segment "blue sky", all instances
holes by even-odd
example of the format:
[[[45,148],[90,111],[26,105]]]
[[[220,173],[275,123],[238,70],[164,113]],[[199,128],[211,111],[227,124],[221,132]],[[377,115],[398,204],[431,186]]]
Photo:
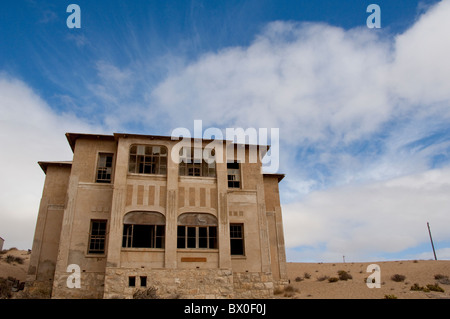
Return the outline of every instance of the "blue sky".
[[[281,187],[288,261],[340,261],[345,254],[347,261],[415,258],[432,259],[425,222],[430,221],[439,258],[449,259],[450,187],[450,66],[448,60],[450,45],[446,32],[450,26],[446,18],[450,12],[449,1],[363,1],[359,0],[337,1],[263,1],[62,1],[4,0],[0,14],[0,111],[0,146],[12,151],[1,155],[0,234],[10,246],[30,249],[43,181],[37,160],[70,159],[70,151],[63,132],[72,131],[108,133],[129,132],[166,135],[179,126],[193,130],[194,120],[201,119],[204,127],[280,128],[279,172],[287,173]],[[67,29],[67,5],[77,3],[81,9],[81,29]],[[377,3],[381,9],[381,29],[367,29],[367,5]],[[33,180],[24,187],[18,180]]]

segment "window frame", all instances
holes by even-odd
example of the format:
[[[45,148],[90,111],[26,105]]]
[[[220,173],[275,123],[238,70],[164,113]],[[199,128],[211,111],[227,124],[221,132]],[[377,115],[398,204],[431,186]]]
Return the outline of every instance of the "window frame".
[[[184,146],[180,148],[180,159],[178,171],[179,176],[188,177],[209,177],[214,178],[217,176],[216,169],[216,163],[215,159],[212,163],[205,162],[207,161],[203,158],[203,153],[205,148],[196,147],[192,146]],[[215,156],[215,150],[214,148],[210,151],[212,156]],[[197,154],[200,152],[200,155]]]
[[[106,253],[106,245],[107,243],[106,238],[107,234],[108,220],[102,219],[91,219],[90,222],[90,226],[88,242],[87,253],[89,255],[105,255]],[[100,230],[104,231],[104,234],[94,234],[94,223],[103,224],[104,224],[104,230],[100,229],[97,229],[97,231]],[[103,248],[91,248],[94,244],[94,247],[99,245]]]
[[[227,162],[227,180],[228,188],[237,189],[241,189],[242,185],[241,170],[241,163],[238,161],[235,161],[231,162]],[[233,164],[237,164],[239,168],[228,167]],[[236,179],[230,179],[230,177],[234,177],[233,176],[238,178]]]
[[[244,224],[242,223],[230,223],[230,255],[233,256],[239,257],[240,256],[246,256],[245,243],[245,239]],[[242,251],[242,253],[234,253],[232,248],[236,246],[232,244],[237,242],[239,242],[237,241],[242,242],[238,245],[240,246],[239,252]],[[233,232],[232,227],[240,227],[240,236],[236,237],[233,236],[234,230]]]
[[[132,144],[129,149],[128,166],[128,174],[151,175],[167,175],[168,161],[168,149],[165,145],[143,144]],[[159,152],[155,152],[154,148],[159,148]]]
[[[113,173],[114,157],[114,153],[104,152],[99,152],[98,155],[97,159],[97,163],[95,175],[95,183],[98,183],[111,184],[113,179]],[[111,158],[110,167],[106,166],[108,163],[107,159],[104,166],[100,166],[102,157],[102,156],[110,157]],[[99,174],[109,175],[109,179],[107,178],[99,178]],[[100,169],[104,170],[102,171],[104,172],[100,173]],[[110,172],[108,174],[108,170],[109,168]]]
[[[144,224],[123,224],[122,241],[122,248],[129,249],[139,249],[143,248],[152,249],[165,249],[165,225],[158,225],[154,224],[150,225]],[[139,226],[141,228],[146,227],[150,227],[150,246],[138,246],[140,247],[133,246],[134,242],[137,238],[134,236],[137,236],[137,232],[135,232],[135,226]],[[142,229],[138,232],[142,232]]]
[[[177,249],[185,249],[214,250],[218,249],[218,229],[217,225],[177,225]],[[206,236],[200,236],[200,229],[206,229]],[[201,239],[205,239],[206,245],[201,245]],[[184,234],[180,234],[182,229],[182,233]],[[181,245],[179,244],[184,243]],[[213,233],[213,235],[210,234]]]

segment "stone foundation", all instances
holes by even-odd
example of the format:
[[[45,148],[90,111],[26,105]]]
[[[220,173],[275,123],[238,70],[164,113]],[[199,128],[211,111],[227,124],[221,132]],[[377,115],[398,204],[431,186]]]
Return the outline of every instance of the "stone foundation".
[[[233,298],[233,275],[230,270],[216,269],[151,269],[147,270],[139,268],[137,269],[109,268],[106,273],[104,298],[133,298],[133,293],[137,290],[144,290],[151,287],[157,288],[156,294],[158,298],[167,298],[172,299],[176,298],[187,299],[208,299]],[[140,287],[140,276],[146,276],[146,287]],[[129,277],[135,277],[135,287],[129,287]]]
[[[104,285],[105,277],[104,273],[92,272],[81,272],[81,288],[67,288],[67,278],[72,274],[67,272],[60,274],[55,273],[54,281],[53,283],[52,298],[59,299],[65,299],[69,298],[78,299],[99,299],[103,298],[104,290]]]
[[[234,283],[233,281],[234,291],[234,298],[243,299],[262,299],[273,298],[274,286],[271,273],[251,272],[234,272],[233,275]]]
[[[262,299],[273,298],[275,289],[286,284],[280,281],[274,282],[271,273],[253,272],[233,272],[229,269],[155,269],[133,268],[107,268],[106,273],[81,272],[81,288],[67,288],[67,279],[70,273],[56,274],[52,289],[52,298],[99,299],[103,298],[110,299],[132,299],[135,292],[139,290],[144,291],[149,288],[155,288],[157,297],[163,299],[227,299],[231,298],[240,299]],[[134,277],[134,286],[130,287],[129,278]],[[145,276],[145,286],[141,286],[141,280]],[[47,287],[51,289],[51,284],[45,283]]]

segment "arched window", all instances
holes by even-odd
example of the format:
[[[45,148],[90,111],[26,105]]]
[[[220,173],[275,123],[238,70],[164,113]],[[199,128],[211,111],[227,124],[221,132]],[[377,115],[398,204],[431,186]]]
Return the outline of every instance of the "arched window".
[[[132,145],[130,149],[129,164],[129,173],[146,174],[166,174],[167,170],[167,156],[168,152],[166,147],[162,146],[136,145]]]
[[[122,247],[127,248],[164,248],[165,236],[165,218],[161,213],[155,212],[136,211],[125,214],[124,219],[123,238]]]
[[[186,213],[181,215],[178,217],[177,238],[177,248],[200,249],[217,249],[217,218],[211,214],[201,213]]]

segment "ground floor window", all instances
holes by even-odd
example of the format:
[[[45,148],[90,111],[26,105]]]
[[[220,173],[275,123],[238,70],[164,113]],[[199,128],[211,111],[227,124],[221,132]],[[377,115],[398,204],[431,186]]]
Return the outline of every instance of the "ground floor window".
[[[123,231],[123,238],[122,247],[127,248],[164,248],[164,243],[165,225],[145,225],[125,224]]]
[[[183,226],[178,226],[177,233],[177,248],[194,248],[217,249],[217,226],[185,226],[181,225]]]

